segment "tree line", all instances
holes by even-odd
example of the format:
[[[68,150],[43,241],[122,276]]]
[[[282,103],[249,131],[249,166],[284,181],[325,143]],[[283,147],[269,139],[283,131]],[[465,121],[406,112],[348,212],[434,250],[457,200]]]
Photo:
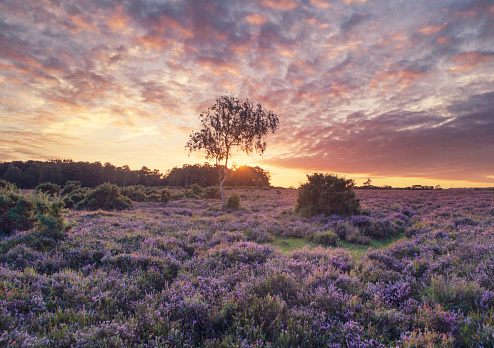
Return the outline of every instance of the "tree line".
[[[156,169],[151,170],[145,166],[138,170],[131,170],[128,165],[118,167],[108,162],[104,164],[100,162],[76,162],[69,159],[42,161],[29,160],[25,162],[21,161],[0,162],[0,178],[8,181],[23,189],[32,189],[41,183],[50,182],[62,186],[68,181],[80,181],[83,187],[95,187],[107,182],[123,187],[132,185],[155,186],[186,186],[197,184],[204,187],[217,185],[220,166],[213,166],[208,163],[191,165],[184,165],[180,167],[175,167],[163,173]],[[237,168],[229,169],[229,177],[225,185],[232,186],[270,186],[270,177],[269,172],[259,167],[242,166]]]
[[[361,189],[370,190],[374,189],[378,189],[380,190],[385,189],[389,190],[393,189],[406,190],[442,190],[442,187],[439,185],[434,186],[422,185],[418,185],[418,184],[406,187],[393,187],[389,185],[377,186],[372,185],[372,181],[369,177],[363,184],[363,186],[357,186],[354,188]]]

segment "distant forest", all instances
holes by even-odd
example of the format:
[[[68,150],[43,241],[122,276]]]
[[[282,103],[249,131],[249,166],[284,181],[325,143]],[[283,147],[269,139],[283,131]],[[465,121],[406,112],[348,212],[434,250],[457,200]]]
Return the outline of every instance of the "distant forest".
[[[139,185],[150,186],[185,186],[197,184],[203,187],[218,185],[219,175],[219,167],[208,164],[183,165],[182,167],[174,167],[163,174],[156,169],[152,170],[144,166],[138,170],[131,170],[128,165],[118,167],[108,162],[103,165],[99,162],[76,162],[68,160],[31,161],[24,161],[0,162],[0,178],[11,182],[24,189],[31,189],[42,183],[49,182],[61,185],[70,180],[80,181],[83,187],[95,187],[107,182],[121,186]],[[226,186],[270,186],[270,176],[269,172],[259,167],[242,166],[235,169],[230,169]]]

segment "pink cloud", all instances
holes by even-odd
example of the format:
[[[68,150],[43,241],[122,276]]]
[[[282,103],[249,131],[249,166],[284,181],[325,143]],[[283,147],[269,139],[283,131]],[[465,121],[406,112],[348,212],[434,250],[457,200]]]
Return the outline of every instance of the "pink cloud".
[[[465,72],[471,70],[480,66],[488,63],[494,61],[494,53],[470,52],[466,52],[464,53],[460,53],[455,55],[450,58],[456,66],[450,70],[456,72]]]
[[[296,9],[299,5],[296,1],[292,0],[262,0],[262,5],[266,7],[278,10],[288,11]]]
[[[255,14],[252,14],[245,16],[245,19],[251,24],[257,25],[261,25],[267,22],[267,17],[263,15],[257,13],[253,13]]]

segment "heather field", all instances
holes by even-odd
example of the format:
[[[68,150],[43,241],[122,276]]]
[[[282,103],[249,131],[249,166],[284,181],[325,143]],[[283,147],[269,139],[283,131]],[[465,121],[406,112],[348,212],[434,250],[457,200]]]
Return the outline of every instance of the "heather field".
[[[301,218],[294,211],[297,189],[238,189],[225,191],[240,195],[241,209],[222,211],[219,199],[207,199],[176,189],[168,202],[134,202],[131,209],[116,211],[66,209],[62,215],[69,227],[62,236],[40,235],[35,228],[0,237],[0,345],[12,347],[368,347],[494,347],[494,190],[356,190],[364,214],[342,218],[338,216]]]

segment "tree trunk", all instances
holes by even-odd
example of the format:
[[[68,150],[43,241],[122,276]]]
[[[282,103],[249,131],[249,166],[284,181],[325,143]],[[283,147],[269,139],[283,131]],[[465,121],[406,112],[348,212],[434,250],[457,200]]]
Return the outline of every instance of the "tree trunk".
[[[224,166],[223,170],[223,174],[221,168],[219,171],[220,189],[221,196],[222,200],[222,205],[225,206],[226,202],[226,197],[224,191],[224,184],[226,181],[228,174],[226,166]]]

